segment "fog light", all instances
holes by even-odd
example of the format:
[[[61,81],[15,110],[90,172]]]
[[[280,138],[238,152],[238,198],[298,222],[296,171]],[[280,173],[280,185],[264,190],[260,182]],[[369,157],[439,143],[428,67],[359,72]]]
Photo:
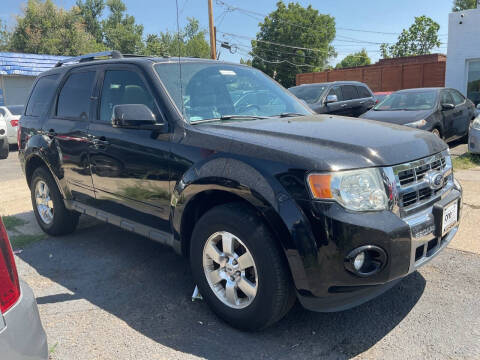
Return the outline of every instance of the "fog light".
[[[365,252],[361,251],[358,255],[355,256],[353,264],[355,269],[355,270],[359,271],[363,266],[365,261]]]
[[[344,263],[346,269],[356,275],[362,277],[372,276],[380,271],[387,263],[387,256],[385,251],[380,247],[372,245],[365,245],[351,251],[346,257]]]

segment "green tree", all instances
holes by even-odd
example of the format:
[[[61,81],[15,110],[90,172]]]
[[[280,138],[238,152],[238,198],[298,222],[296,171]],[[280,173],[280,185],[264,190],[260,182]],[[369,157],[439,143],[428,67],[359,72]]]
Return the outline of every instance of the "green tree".
[[[105,5],[104,0],[77,0],[76,5],[78,8],[80,16],[82,17],[85,24],[86,29],[95,39],[98,43],[102,43],[103,41],[101,18]]]
[[[369,65],[371,64],[371,60],[367,53],[366,49],[362,49],[361,51],[347,56],[339,63],[336,65],[336,69],[354,67]]]
[[[252,65],[268,74],[287,87],[294,85],[296,74],[304,72],[318,71],[325,67],[329,58],[336,55],[334,48],[330,45],[336,34],[334,18],[328,15],[321,14],[310,5],[305,8],[298,3],[291,3],[287,5],[282,1],[278,1],[276,10],[269,14],[260,25],[260,30],[256,36],[256,40],[252,41],[252,50],[250,54],[253,58]],[[296,48],[281,47],[275,44],[295,46]],[[306,48],[314,50],[300,49]]]
[[[0,18],[0,51],[8,51],[10,46],[10,42],[11,34],[8,30],[6,25]]]
[[[240,64],[249,65],[247,66],[252,66],[252,60],[250,59],[245,60],[242,58],[240,58]]]
[[[454,0],[454,5],[452,10],[455,12],[463,11],[464,10],[473,9],[477,7],[477,0]]]
[[[51,0],[46,0],[43,2],[39,0],[28,0],[27,4],[23,11],[23,15],[17,17],[17,24],[11,35],[10,44],[9,48],[13,51],[30,53],[60,55],[68,55],[75,56],[84,53],[98,51],[103,49],[103,45],[96,42],[92,35],[87,32],[81,18],[75,8],[69,11],[56,7]]]
[[[135,23],[135,19],[133,16],[126,14],[126,7],[122,0],[107,0],[106,4],[110,11],[108,18],[102,22],[102,26],[105,44],[107,48],[117,50],[126,54],[135,54],[144,52],[144,44],[142,39],[143,33],[143,26]]]
[[[210,47],[206,39],[206,30],[200,29],[198,20],[194,18],[187,18],[188,22],[184,29],[179,32],[172,33],[168,31],[160,33],[159,35],[153,34],[149,34],[146,39],[146,46],[144,52],[146,55],[169,56],[181,56],[205,58],[209,58],[210,54]]]
[[[432,49],[441,45],[438,35],[440,25],[428,17],[424,16],[415,17],[415,21],[408,30],[404,29],[400,35],[396,43],[392,45],[383,44],[379,47],[384,58],[397,57],[412,56],[430,54]]]

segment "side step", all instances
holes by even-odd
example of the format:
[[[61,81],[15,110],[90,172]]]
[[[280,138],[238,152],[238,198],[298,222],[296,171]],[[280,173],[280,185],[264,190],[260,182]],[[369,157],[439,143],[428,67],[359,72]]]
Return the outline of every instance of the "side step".
[[[173,235],[151,227],[135,222],[129,220],[95,208],[73,200],[63,200],[67,209],[77,211],[77,212],[91,216],[99,220],[119,227],[125,230],[141,235],[155,241],[171,247],[177,252],[181,254],[181,249],[180,242],[174,240]]]

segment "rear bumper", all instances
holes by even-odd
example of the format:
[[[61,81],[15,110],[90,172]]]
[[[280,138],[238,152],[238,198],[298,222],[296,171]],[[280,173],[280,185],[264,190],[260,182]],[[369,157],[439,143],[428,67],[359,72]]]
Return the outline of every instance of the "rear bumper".
[[[480,154],[480,129],[475,129],[472,127],[470,127],[469,134],[468,148],[469,152],[477,154]]]
[[[48,351],[46,334],[42,326],[35,298],[33,292],[27,284],[21,281],[21,296],[18,302],[0,318],[0,346],[1,358],[11,360],[43,360],[48,359]]]

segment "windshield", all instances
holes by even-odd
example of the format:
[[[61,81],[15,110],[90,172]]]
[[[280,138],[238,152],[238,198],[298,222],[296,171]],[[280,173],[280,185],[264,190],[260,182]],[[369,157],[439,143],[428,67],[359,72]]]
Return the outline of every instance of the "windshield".
[[[155,69],[177,106],[183,113],[185,118],[191,123],[213,119],[227,118],[232,119],[246,117],[256,118],[276,116],[287,113],[295,113],[301,115],[313,114],[312,112],[287,91],[263,73],[250,67],[218,63],[196,62],[182,62],[180,67],[178,63],[159,63],[155,65]]]
[[[320,85],[309,85],[307,86],[303,86],[293,87],[289,89],[293,94],[304,101],[309,104],[314,104],[318,102],[324,93],[328,86]]]
[[[14,105],[12,106],[7,106],[7,108],[13,116],[14,115],[21,115],[23,114],[24,106],[22,105]]]
[[[387,97],[377,105],[374,108],[374,110],[379,111],[385,111],[408,110],[412,111],[421,110],[426,110],[431,109],[435,106],[436,102],[437,95],[436,91],[419,91],[415,92],[400,92],[392,94]]]

